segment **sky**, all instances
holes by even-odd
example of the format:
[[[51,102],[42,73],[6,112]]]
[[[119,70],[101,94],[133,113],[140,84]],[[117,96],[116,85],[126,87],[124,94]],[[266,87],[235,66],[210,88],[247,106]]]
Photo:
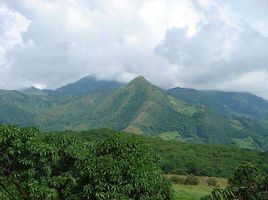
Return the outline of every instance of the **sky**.
[[[147,80],[165,89],[179,86],[188,88],[251,92],[264,98],[268,99],[268,0],[140,0],[126,0],[122,1],[114,0],[0,0],[0,89],[16,89],[34,86],[38,88],[56,88],[85,76],[90,75],[102,80],[114,80],[122,82],[127,82],[139,75],[143,75]]]

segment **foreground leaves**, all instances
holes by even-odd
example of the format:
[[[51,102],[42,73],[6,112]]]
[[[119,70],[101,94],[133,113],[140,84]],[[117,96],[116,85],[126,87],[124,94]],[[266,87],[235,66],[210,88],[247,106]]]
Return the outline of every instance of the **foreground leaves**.
[[[204,197],[203,200],[268,200],[268,177],[262,176],[262,175],[257,167],[251,164],[246,164],[238,167],[235,172],[233,176],[229,179],[229,186],[224,189],[214,189],[211,194],[211,195]]]
[[[0,199],[23,199],[27,200],[64,199],[109,199],[120,199],[147,200],[152,199],[157,200],[168,199],[172,199],[172,194],[170,185],[161,173],[157,166],[158,157],[154,155],[147,144],[139,136],[117,134],[109,137],[101,143],[90,143],[76,137],[58,133],[41,136],[36,128],[20,128],[16,126],[6,125],[1,125],[0,130]]]

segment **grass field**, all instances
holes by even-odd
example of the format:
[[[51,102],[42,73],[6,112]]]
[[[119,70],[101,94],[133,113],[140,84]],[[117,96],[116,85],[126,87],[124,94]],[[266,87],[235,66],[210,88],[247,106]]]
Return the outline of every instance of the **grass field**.
[[[214,187],[212,186],[208,186],[207,181],[209,177],[197,177],[198,179],[198,185],[191,185],[177,184],[173,184],[173,188],[175,195],[175,199],[178,200],[199,200],[204,196],[210,194]],[[219,187],[223,187],[227,186],[227,179],[221,178],[215,178],[217,181],[217,186]],[[175,175],[176,176],[182,179],[184,179],[187,177],[185,176],[181,176]],[[170,178],[174,175],[167,175],[167,178]]]
[[[201,198],[202,197],[209,194],[213,189],[214,188],[209,186],[203,185],[183,185],[175,184],[177,185],[173,185],[173,187],[175,194],[175,200],[200,200]]]

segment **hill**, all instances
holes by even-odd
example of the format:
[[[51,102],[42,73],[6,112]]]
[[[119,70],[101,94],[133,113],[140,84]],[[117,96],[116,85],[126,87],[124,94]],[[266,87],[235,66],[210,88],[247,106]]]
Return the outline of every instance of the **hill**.
[[[208,107],[220,114],[228,115],[243,116],[248,118],[261,119],[268,119],[268,101],[262,98],[257,96],[250,93],[243,92],[233,92],[211,91],[207,91],[197,90],[185,88],[175,88],[168,90],[169,94],[188,103],[196,105],[203,105]]]
[[[237,94],[227,95],[226,100],[218,95],[212,95],[211,92],[206,92],[184,89],[182,93],[176,89],[166,91],[150,83],[142,77],[138,77],[125,85],[104,81],[93,80],[92,78],[87,77],[74,83],[53,91],[45,90],[40,90],[33,88],[22,91],[0,91],[0,123],[9,123],[23,125],[35,125],[44,131],[61,130],[86,130],[96,128],[113,128],[139,134],[161,137],[166,140],[177,140],[198,143],[216,143],[233,145],[250,149],[267,150],[268,134],[267,136],[268,126],[265,118],[265,100],[256,97],[259,101],[255,104],[251,97]],[[244,108],[250,102],[251,108],[253,105],[263,111],[258,113],[254,111],[251,118],[245,117],[250,115]],[[236,108],[236,104],[241,104],[242,109]],[[239,101],[248,103],[239,103]]]
[[[104,90],[112,90],[118,88],[124,84],[118,83],[120,82],[113,81],[99,80],[91,76],[87,76],[73,83],[71,83],[59,88],[54,91],[52,91],[52,94],[65,95],[78,95],[89,94],[97,91]]]
[[[102,102],[91,112],[87,113],[84,118],[81,119],[82,123],[75,127],[76,130],[105,127],[114,128],[120,130],[124,130],[135,133],[146,134],[152,134],[177,129],[182,122],[183,119],[190,118],[195,113],[202,110],[198,108],[187,104],[170,96],[163,90],[151,84],[142,77],[137,77],[125,86],[116,91],[109,96]]]
[[[142,136],[150,145],[161,158],[160,166],[165,173],[172,174],[192,174],[202,176],[229,177],[233,173],[237,166],[243,163],[251,162],[257,164],[263,171],[268,172],[268,157],[266,153],[250,150],[246,150],[229,146],[208,144],[191,144],[178,141],[165,141],[159,138],[145,137]],[[69,131],[63,132],[66,134],[74,135],[92,142],[105,140],[110,134],[117,134],[117,131],[110,129],[98,129],[94,130],[77,132]],[[129,133],[122,132],[119,134],[127,134]]]

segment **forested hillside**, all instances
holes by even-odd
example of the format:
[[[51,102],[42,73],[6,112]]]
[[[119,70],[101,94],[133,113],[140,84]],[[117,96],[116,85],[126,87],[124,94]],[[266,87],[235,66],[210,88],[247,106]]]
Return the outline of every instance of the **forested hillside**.
[[[259,119],[268,119],[268,102],[262,98],[254,95],[250,93],[242,92],[231,92],[213,91],[197,90],[185,88],[175,88],[168,90],[169,94],[190,104],[208,107],[213,110],[220,114],[242,116],[250,118]]]
[[[175,89],[166,91],[150,83],[142,77],[138,77],[125,85],[111,81],[100,81],[90,77],[86,77],[76,82],[60,88],[56,90],[40,90],[35,88],[31,88],[18,91],[0,91],[0,123],[5,124],[32,125],[39,127],[42,131],[63,130],[87,130],[97,128],[112,128],[145,135],[158,136],[166,140],[177,140],[198,143],[216,143],[233,145],[249,149],[267,150],[268,133],[268,125],[265,115],[267,102],[260,98],[252,95],[241,93],[206,92],[184,89]]]
[[[157,137],[139,136],[144,139],[145,139],[150,146],[161,159],[159,165],[165,173],[174,174],[192,174],[200,176],[229,177],[240,164],[248,163],[249,162],[256,163],[263,172],[268,172],[268,155],[267,153],[250,150],[245,150],[238,148],[223,145],[201,144],[191,144],[178,141],[166,141]],[[74,136],[85,139],[86,140],[92,142],[104,141],[108,136],[119,134],[126,135],[131,134],[126,132],[118,132],[112,129],[95,129],[95,130],[76,132],[72,131],[56,132],[48,132],[43,135],[52,135],[62,134]]]

